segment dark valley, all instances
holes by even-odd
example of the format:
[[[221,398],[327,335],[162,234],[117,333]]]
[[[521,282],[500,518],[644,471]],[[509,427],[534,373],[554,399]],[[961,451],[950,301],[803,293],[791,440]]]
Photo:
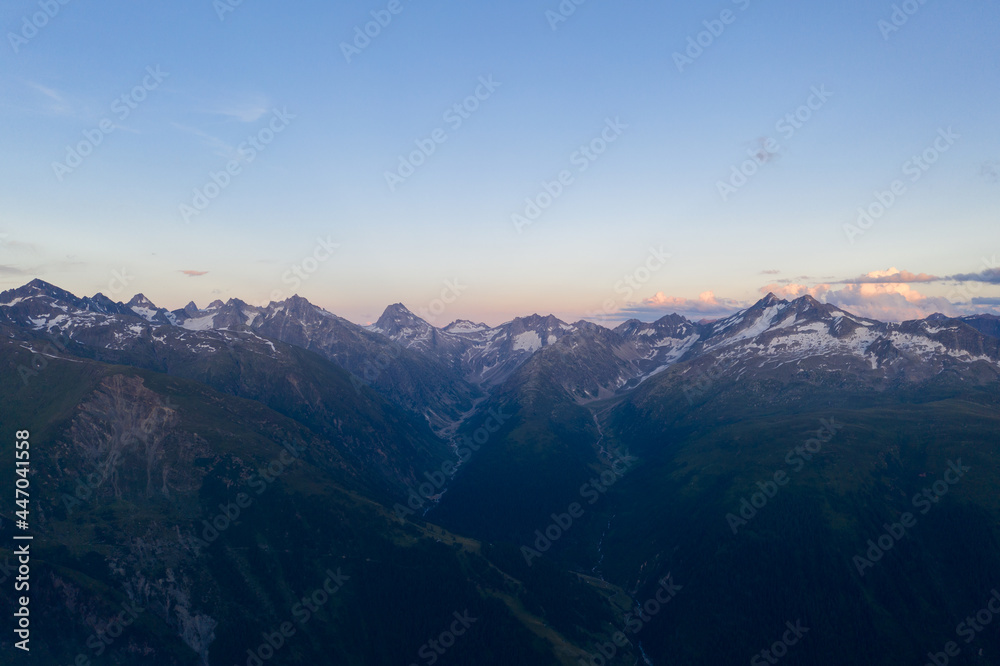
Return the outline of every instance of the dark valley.
[[[630,320],[614,328],[532,314],[494,327],[465,320],[436,328],[397,303],[370,327],[357,326],[296,296],[261,308],[236,300],[168,312],[140,295],[125,304],[102,296],[80,297],[37,279],[0,295],[0,431],[30,431],[32,659],[41,664],[676,664],[776,663],[785,653],[799,663],[922,664],[939,654],[961,663],[1000,664],[1000,639],[991,604],[1000,586],[1000,341],[996,316],[943,317],[889,324],[860,317],[807,296],[789,302],[771,295],[730,317],[700,324],[672,314],[651,323]],[[7,503],[0,510],[0,605],[7,618],[19,611],[12,585],[18,518]],[[15,459],[15,440],[4,438],[0,458]],[[13,469],[3,467],[3,488],[15,488]],[[13,650],[17,635],[4,633],[0,651]]]

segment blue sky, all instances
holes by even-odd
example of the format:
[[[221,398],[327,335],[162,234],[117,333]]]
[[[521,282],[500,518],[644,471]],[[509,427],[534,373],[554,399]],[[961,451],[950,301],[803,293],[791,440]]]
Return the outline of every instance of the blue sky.
[[[411,0],[342,3],[186,0],[164,3],[9,0],[0,10],[0,289],[39,277],[82,295],[101,291],[124,301],[139,291],[166,308],[235,297],[257,303],[297,293],[359,324],[374,320],[390,302],[424,310],[445,291],[458,294],[436,323],[465,318],[497,323],[516,315],[551,312],[565,319],[655,317],[675,310],[696,318],[718,316],[773,291],[789,297],[807,293],[866,315],[900,319],[931,313],[997,311],[997,214],[1000,201],[1000,62],[996,37],[1000,6],[984,0],[953,4],[912,0],[890,31],[894,3],[847,1],[816,6],[777,0],[685,4],[586,2],[559,16],[560,2],[453,3]],[[900,193],[866,228],[857,227],[859,206],[877,212],[896,182]],[[344,46],[380,16],[378,34],[346,56]],[[548,205],[527,225],[528,200]],[[936,160],[925,169],[907,161],[926,152]],[[423,145],[412,174],[398,167]],[[81,145],[89,154],[76,163],[67,151]]]

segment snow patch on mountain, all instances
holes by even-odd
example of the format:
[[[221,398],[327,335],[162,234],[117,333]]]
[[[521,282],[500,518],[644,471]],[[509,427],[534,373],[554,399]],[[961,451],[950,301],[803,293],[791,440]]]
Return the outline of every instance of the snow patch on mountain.
[[[201,331],[212,330],[214,326],[214,322],[216,315],[215,313],[196,318],[184,320],[180,325],[183,328],[194,331]]]
[[[158,311],[154,309],[143,307],[132,306],[131,309],[134,312],[139,316],[145,319],[150,322],[153,322],[155,317],[158,313]]]
[[[513,345],[513,350],[521,350],[528,351],[533,353],[542,347],[541,339],[538,333],[534,331],[527,331],[518,335],[514,338]]]
[[[477,324],[467,320],[457,320],[444,328],[447,332],[455,334],[463,334],[483,332],[490,328],[484,324]]]
[[[711,348],[723,345],[728,345],[755,338],[770,328],[774,320],[783,309],[781,305],[774,305],[765,309],[755,321],[744,329],[734,333],[731,337],[727,337],[715,344],[708,346]],[[721,329],[726,330],[744,321],[744,316],[740,316],[737,320],[726,324]]]

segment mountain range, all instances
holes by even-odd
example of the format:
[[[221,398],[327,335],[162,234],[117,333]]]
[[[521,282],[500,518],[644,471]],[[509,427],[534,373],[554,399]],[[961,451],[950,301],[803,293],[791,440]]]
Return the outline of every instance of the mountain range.
[[[623,664],[714,664],[750,660],[800,616],[812,632],[795,649],[803,663],[916,663],[954,637],[954,617],[978,610],[1000,565],[999,451],[1000,318],[989,315],[886,323],[857,316],[807,296],[789,302],[772,295],[720,321],[694,322],[672,313],[653,322],[627,321],[613,328],[534,314],[494,326],[462,320],[437,328],[395,303],[374,324],[361,327],[296,296],[260,308],[236,299],[167,311],[140,294],[126,302],[74,295],[42,280],[0,294],[3,431],[32,430],[41,663],[71,663],[102,630],[123,601],[147,608],[126,637],[106,647],[117,664],[253,664],[260,644],[330,572],[343,572],[343,588],[273,654],[268,663]],[[856,560],[909,510],[920,522],[868,571],[857,572]],[[959,459],[971,472],[923,516],[911,500]],[[444,652],[426,647],[464,610],[480,618]],[[1000,664],[1000,635],[978,636],[979,664]],[[677,594],[654,613],[642,605],[667,586]],[[2,507],[4,537],[12,533],[12,510]],[[801,450],[825,431],[821,452]],[[253,501],[231,517],[241,492]],[[15,603],[5,588],[0,595],[4,612]]]
[[[707,358],[739,367],[759,361],[758,368],[776,369],[791,363],[798,373],[809,367],[865,366],[874,378],[907,377],[914,381],[914,374],[938,373],[980,361],[996,365],[1000,317],[985,314],[951,319],[937,313],[923,320],[891,324],[863,318],[805,296],[790,302],[770,294],[748,309],[718,321],[695,323],[673,313],[649,324],[632,319],[610,329],[583,320],[569,325],[550,315],[520,317],[495,327],[461,320],[437,329],[399,304],[389,306],[375,324],[362,328],[296,296],[258,308],[239,300],[215,301],[202,310],[193,303],[173,312],[157,307],[140,293],[127,303],[115,302],[100,294],[82,299],[40,280],[0,294],[0,319],[30,330],[61,335],[90,347],[123,351],[150,340],[194,353],[215,352],[219,342],[237,334],[273,348],[267,341],[277,341],[312,351],[342,367],[359,380],[392,397],[437,426],[453,425],[485,393],[501,384],[537,353],[559,354],[581,370],[579,376],[567,378],[564,388],[582,402],[618,395],[678,363]]]

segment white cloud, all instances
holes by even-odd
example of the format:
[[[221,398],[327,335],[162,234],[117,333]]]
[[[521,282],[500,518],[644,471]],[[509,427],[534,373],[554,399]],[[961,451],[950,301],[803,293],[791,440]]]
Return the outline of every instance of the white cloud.
[[[635,304],[631,304],[621,309],[619,313],[622,318],[638,318],[642,319],[659,318],[668,314],[678,314],[694,320],[722,318],[752,304],[729,299],[719,298],[711,291],[705,291],[696,299],[669,296],[663,292],[659,292],[652,297]]]
[[[208,109],[208,113],[243,123],[253,123],[257,121],[270,111],[271,105],[268,99],[263,96],[257,95],[248,99],[236,101],[230,100]]]
[[[54,89],[35,82],[27,81],[26,85],[51,101],[46,110],[51,114],[63,116],[69,116],[75,114],[72,107],[62,94]]]
[[[809,295],[822,302],[828,303],[857,315],[882,321],[901,321],[924,318],[937,312],[951,316],[966,314],[957,305],[944,298],[926,296],[912,287],[908,282],[931,282],[926,277],[891,268],[886,271],[874,271],[861,278],[834,284],[803,285],[799,284],[770,284],[759,289],[762,294],[770,292],[787,299]],[[889,282],[897,277],[900,281]]]

